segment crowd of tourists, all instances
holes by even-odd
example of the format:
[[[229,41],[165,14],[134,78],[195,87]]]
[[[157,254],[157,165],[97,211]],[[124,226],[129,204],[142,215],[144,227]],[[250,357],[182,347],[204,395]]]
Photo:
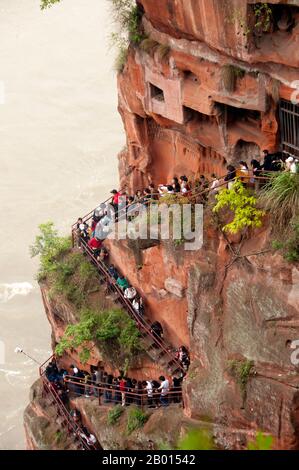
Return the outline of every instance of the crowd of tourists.
[[[99,400],[100,404],[119,404],[124,407],[129,405],[146,406],[150,408],[157,408],[161,406],[167,406],[171,403],[181,403],[182,399],[182,382],[185,375],[173,376],[170,380],[162,375],[157,379],[141,381],[127,376],[121,371],[119,375],[115,376],[106,372],[103,367],[95,367],[91,366],[90,371],[82,370],[72,364],[69,370],[59,368],[56,361],[52,360],[46,368],[45,375],[56,391],[65,406],[69,407],[70,397],[83,396],[87,398],[95,397]],[[186,348],[181,352],[181,347],[177,354],[188,356]]]
[[[105,265],[109,278],[107,285],[107,294],[113,291],[113,286],[117,286],[123,296],[131,305],[138,317],[140,323],[145,324],[145,310],[144,301],[141,295],[137,291],[135,287],[131,285],[127,278],[119,271],[115,265],[109,263],[109,253],[100,240],[98,247],[93,249],[93,254],[96,259]],[[185,374],[187,372],[190,364],[189,352],[185,346],[182,346],[176,351],[175,356],[177,360],[181,365]],[[164,337],[163,325],[158,321],[154,321],[153,323],[149,323],[150,332],[154,340],[159,344]]]
[[[267,150],[263,150],[263,162],[260,163],[259,158],[252,159],[250,165],[245,161],[241,160],[238,165],[227,165],[227,175],[221,177],[213,172],[209,179],[205,175],[201,175],[193,181],[185,175],[178,177],[174,176],[171,182],[157,186],[150,184],[145,189],[136,191],[133,195],[124,190],[119,190],[113,189],[111,192],[111,199],[105,203],[102,203],[94,212],[90,226],[79,217],[77,225],[78,240],[80,244],[80,239],[84,240],[92,250],[98,251],[101,247],[101,241],[105,240],[110,232],[114,222],[120,219],[120,217],[126,217],[128,221],[132,219],[138,214],[147,208],[149,203],[162,198],[167,195],[180,195],[191,198],[195,203],[204,203],[208,200],[209,196],[213,196],[218,193],[221,189],[226,187],[231,188],[237,176],[244,182],[244,184],[256,186],[262,185],[262,180],[269,172],[284,171],[288,171],[294,174],[299,172],[299,160],[291,156],[287,156],[282,153],[276,153],[272,154]]]
[[[65,382],[64,378],[65,370],[59,370],[56,362],[54,358],[47,366],[45,371],[45,375],[48,380],[53,391],[58,396],[58,400],[60,400],[68,411],[71,417],[77,426],[78,430],[76,433],[74,428],[68,428],[68,431],[79,437],[84,441],[87,448],[91,449],[95,449],[99,448],[99,446],[96,438],[93,434],[88,431],[87,427],[83,424],[81,414],[78,410],[70,406],[70,391]]]
[[[297,174],[298,168],[298,163],[294,157],[286,157],[282,154],[270,154],[268,150],[264,150],[262,163],[257,159],[252,159],[249,167],[246,161],[241,160],[237,166],[227,165],[227,174],[222,178],[213,173],[209,179],[202,175],[192,183],[186,175],[178,177],[174,176],[170,183],[157,185],[149,184],[147,188],[138,191],[133,195],[121,190],[111,190],[111,199],[96,208],[89,224],[79,217],[77,224],[77,240],[79,248],[84,243],[88,246],[96,259],[106,265],[110,278],[108,289],[114,284],[123,292],[124,298],[131,303],[141,320],[144,315],[144,301],[135,288],[129,282],[125,276],[121,274],[115,266],[109,263],[109,254],[103,243],[110,231],[112,222],[120,219],[124,215],[130,220],[151,202],[162,198],[167,195],[179,195],[191,198],[197,202],[206,202],[210,196],[214,197],[221,189],[227,187],[229,190],[238,176],[244,184],[253,185],[257,183],[262,184],[263,177],[269,172],[286,171]],[[74,368],[72,377],[79,382],[73,387],[77,394],[92,394],[101,396],[105,402],[116,402],[124,405],[132,403],[139,404],[146,393],[149,406],[168,403],[165,397],[168,395],[170,388],[168,380],[161,376],[159,381],[152,381],[142,382],[122,376],[114,377],[100,370],[95,370],[90,374]],[[186,374],[190,363],[189,353],[183,345],[176,353],[176,357]],[[158,339],[163,339],[164,332],[160,322],[156,321],[151,324],[151,334]],[[174,377],[172,381],[179,387],[181,378]],[[106,388],[102,394],[95,385]],[[84,389],[84,382],[90,386]],[[195,199],[198,194],[200,199]]]
[[[259,163],[257,159],[251,160],[251,169],[245,161],[240,161],[238,167],[227,165],[227,175],[221,178],[214,174],[208,180],[203,174],[192,184],[187,176],[174,177],[170,184],[162,184],[157,187],[151,184],[142,191],[138,190],[134,195],[128,195],[126,191],[111,190],[112,199],[96,208],[89,224],[81,218],[77,219],[76,236],[78,248],[87,245],[89,250],[96,259],[106,265],[110,276],[110,287],[114,284],[122,291],[125,298],[130,301],[136,313],[143,319],[144,313],[144,303],[142,298],[136,290],[114,265],[109,265],[109,254],[103,243],[110,231],[116,213],[118,218],[123,212],[129,218],[140,212],[140,207],[146,208],[149,202],[170,194],[180,194],[187,197],[192,197],[198,203],[205,203],[210,196],[214,197],[223,187],[231,188],[237,176],[247,184],[253,184],[257,181],[262,185],[262,176],[268,171],[278,171],[284,164],[286,170],[294,172],[297,167],[295,160],[291,156],[283,161],[283,156],[279,154],[271,154],[265,149],[263,163]],[[157,329],[153,328],[155,334]]]
[[[251,159],[250,167],[245,161],[240,160],[238,167],[231,165],[227,165],[227,174],[224,179],[224,180],[230,190],[236,177],[238,177],[245,183],[256,187],[257,188],[263,185],[266,180],[263,179],[270,173],[282,171],[286,171],[295,174],[299,172],[299,160],[291,156],[287,156],[280,152],[271,154],[268,150],[263,150],[263,161],[261,164],[258,159]]]

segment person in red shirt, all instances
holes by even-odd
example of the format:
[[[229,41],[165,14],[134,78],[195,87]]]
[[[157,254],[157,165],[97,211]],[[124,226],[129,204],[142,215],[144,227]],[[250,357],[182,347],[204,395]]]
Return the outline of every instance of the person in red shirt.
[[[119,200],[122,195],[121,192],[118,191],[114,189],[111,192],[112,196],[112,200],[111,204],[113,207],[115,211],[115,215],[116,219],[118,217],[119,203],[120,202]]]
[[[119,199],[121,195],[122,194],[118,191],[114,189],[114,190],[111,191],[112,197],[112,204],[114,205],[118,205],[119,203]]]
[[[98,256],[100,250],[102,246],[102,241],[97,239],[97,238],[94,237],[90,239],[88,243],[88,246],[92,249],[95,256]]]
[[[126,381],[124,377],[120,379],[119,384],[119,389],[121,393],[122,404],[123,408],[126,404]]]

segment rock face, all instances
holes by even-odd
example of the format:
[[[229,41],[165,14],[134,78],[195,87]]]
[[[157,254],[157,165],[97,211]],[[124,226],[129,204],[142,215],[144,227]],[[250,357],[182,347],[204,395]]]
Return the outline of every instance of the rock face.
[[[27,407],[24,413],[24,422],[26,441],[28,450],[76,450],[77,448],[75,444],[62,426],[56,411],[49,401],[49,399],[43,396],[43,391],[41,383],[39,379],[31,388],[30,397],[30,403]]]
[[[116,429],[106,424],[106,409],[96,408],[82,399],[77,403],[103,448],[155,448],[164,436],[168,420],[172,422],[171,429],[183,429],[186,423],[208,423],[218,444],[226,449],[242,449],[258,430],[274,435],[276,448],[299,449],[299,368],[291,362],[292,342],[299,339],[299,266],[287,262],[270,250],[270,233],[267,227],[249,234],[246,240],[228,240],[219,234],[211,222],[205,218],[203,249],[190,252],[170,241],[136,246],[127,241],[106,240],[111,260],[138,290],[144,299],[148,315],[152,321],[159,320],[163,326],[165,337],[176,347],[183,345],[191,349],[191,366],[184,382],[184,416],[175,410],[153,414],[144,429],[131,438],[124,438],[122,424]],[[130,46],[127,62],[118,77],[119,107],[127,137],[127,147],[119,156],[120,186],[132,192],[145,187],[150,182],[156,184],[169,182],[173,176],[185,174],[195,179],[201,174],[225,174],[227,164],[259,158],[260,150],[281,151],[281,122],[279,114],[279,100],[288,100],[290,105],[299,71],[298,41],[299,21],[299,1],[271,0],[271,18],[265,12],[262,20],[263,28],[259,28],[253,0],[159,0],[159,9],[156,0],[137,0],[143,14],[142,23],[148,39],[137,46]],[[53,329],[53,346],[58,341],[68,322],[76,322],[76,313],[59,302],[50,301],[44,288],[43,296],[48,317]],[[29,448],[46,448],[41,434],[47,418],[37,412],[34,420],[34,399],[24,418]],[[138,378],[158,376],[156,365],[144,360],[133,373]],[[90,364],[96,364],[102,360],[98,352],[94,350]]]
[[[156,0],[138,0],[143,14],[143,25],[148,37],[140,46],[132,46],[124,70],[119,76],[119,106],[127,136],[127,151],[120,155],[121,186],[133,192],[151,182],[155,184],[169,182],[174,175],[186,174],[195,180],[200,174],[225,174],[226,165],[260,158],[261,150],[277,151],[284,150],[281,145],[283,119],[278,114],[280,100],[291,101],[299,66],[297,49],[299,25],[299,4],[294,1],[271,1],[271,17],[262,16],[262,31],[257,25],[259,18],[253,1],[237,0],[160,1],[158,9]],[[185,387],[185,413],[196,420],[206,416],[214,423],[219,442],[226,448],[239,448],[245,445],[252,431],[260,429],[275,436],[277,446],[288,448],[298,447],[298,369],[291,363],[292,341],[299,338],[298,293],[298,266],[287,264],[277,255],[250,255],[269,248],[269,234],[267,230],[254,234],[242,246],[241,255],[233,259],[226,240],[206,229],[204,249],[191,254],[165,244],[142,251],[142,269],[136,269],[125,243],[108,242],[114,259],[145,297],[153,319],[160,320],[173,344],[190,346],[193,362]],[[245,365],[252,360],[254,364],[243,388],[239,386],[240,378],[234,377],[229,368],[234,361]]]
[[[127,428],[128,418],[131,409],[126,409],[119,420],[115,425],[109,425],[107,419],[109,412],[112,409],[106,406],[99,407],[97,401],[92,401],[84,399],[76,399],[73,403],[80,411],[89,429],[92,429],[101,445],[104,450],[122,450],[126,449],[137,450],[148,450],[159,449],[162,445],[173,448],[180,436],[184,434],[185,430],[188,426],[190,420],[184,417],[181,409],[175,406],[165,409],[161,409],[157,411],[149,410],[146,412],[148,419],[144,426],[130,433]]]
[[[160,321],[168,338],[176,345],[185,344],[190,347],[192,360],[190,369],[184,383],[184,415],[200,422],[208,418],[218,443],[225,448],[243,448],[254,435],[254,431],[261,430],[274,436],[276,448],[298,448],[299,386],[298,369],[291,362],[291,343],[299,338],[298,289],[298,267],[284,262],[280,256],[268,253],[262,254],[268,247],[269,232],[266,228],[255,233],[243,243],[240,253],[234,258],[230,250],[237,252],[238,244],[230,244],[206,227],[204,248],[191,254],[173,246],[172,251],[168,243],[155,248],[156,254],[143,252],[144,267],[136,267],[132,255],[128,256],[126,242],[109,241],[109,246],[120,268],[129,274],[129,279],[145,297],[153,319]],[[241,377],[232,373],[232,364],[237,363],[244,366],[252,361],[252,367],[242,386]]]
[[[155,0],[138,0],[144,10],[143,23],[145,31],[150,39],[139,47],[131,47],[127,63],[123,72],[119,77],[119,106],[127,135],[127,151],[120,154],[120,170],[122,187],[137,189],[152,181],[157,184],[170,180],[175,175],[186,174],[195,177],[202,173],[208,174],[213,172],[223,175],[227,163],[236,163],[241,159],[249,161],[266,148],[271,152],[279,149],[279,118],[277,113],[279,97],[290,101],[296,85],[298,65],[297,54],[299,6],[296,2],[271,2],[272,13],[267,24],[269,31],[259,32],[255,25],[258,21],[254,12],[254,2],[243,0],[200,0],[196,2],[181,0],[174,2],[162,0],[157,10]],[[285,9],[293,25],[286,31],[280,31],[278,25]]]
[[[51,295],[49,285],[45,284],[41,284],[41,292],[45,310],[47,317],[52,329],[52,348],[54,353],[56,347],[63,335],[68,325],[77,323],[79,319],[79,313],[72,303],[66,301],[63,297],[55,298]],[[90,356],[86,363],[82,364],[78,350],[73,349],[64,354],[61,363],[65,368],[69,368],[74,363],[83,370],[87,370],[92,366],[103,366],[107,373],[118,376],[120,372],[117,366],[112,361],[108,362],[104,359],[102,354],[96,344],[89,344]],[[128,371],[131,377],[137,380],[146,380],[154,377],[158,377],[166,371],[158,364],[153,362],[146,354],[140,354],[135,360]],[[108,308],[119,308],[119,305],[115,303],[107,296],[103,292],[101,288],[97,293],[93,294],[93,302],[99,310]]]

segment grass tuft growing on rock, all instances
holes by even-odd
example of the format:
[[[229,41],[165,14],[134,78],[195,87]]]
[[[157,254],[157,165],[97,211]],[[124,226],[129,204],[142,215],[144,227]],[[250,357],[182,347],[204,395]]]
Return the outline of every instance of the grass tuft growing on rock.
[[[274,249],[281,251],[285,259],[289,262],[299,262],[299,173],[293,174],[289,172],[283,172],[272,176],[261,192],[259,202],[269,214],[273,233],[275,240],[272,245]]]
[[[263,206],[265,210],[269,211],[274,231],[277,235],[284,237],[290,233],[290,224],[294,222],[298,216],[299,212],[299,174],[292,174],[289,172],[282,172],[271,176],[269,181],[262,190],[260,196],[259,201]]]
[[[224,66],[223,66],[221,71],[222,75],[222,80],[225,90],[230,93],[234,92],[236,88],[238,78],[243,78],[245,74],[245,71],[235,66],[228,64]]]
[[[150,38],[145,38],[140,44],[140,49],[149,54],[152,55],[159,46],[159,43],[156,41]]]
[[[124,408],[120,405],[116,405],[115,407],[110,410],[109,411],[107,417],[107,423],[112,426],[116,424],[119,420],[124,411]]]
[[[136,407],[131,407],[128,413],[127,422],[127,433],[130,434],[137,429],[138,429],[144,426],[144,425],[147,421],[149,417],[149,415],[145,413],[140,409]]]
[[[240,387],[243,403],[246,399],[247,391],[247,384],[251,373],[254,366],[254,361],[248,360],[231,360],[228,364],[229,370],[231,374],[236,380]]]

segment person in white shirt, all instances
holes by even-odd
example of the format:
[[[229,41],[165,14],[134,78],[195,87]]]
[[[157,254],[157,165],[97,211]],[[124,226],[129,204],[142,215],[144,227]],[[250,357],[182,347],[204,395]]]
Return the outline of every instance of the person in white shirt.
[[[151,381],[146,381],[142,383],[144,384],[143,385],[144,389],[147,393],[147,403],[149,407],[152,407],[153,405],[153,385]]]
[[[142,317],[144,314],[144,310],[143,301],[141,297],[137,294],[135,298],[133,300],[132,305],[135,311]]]
[[[249,169],[247,163],[245,161],[241,161],[239,162],[240,168],[239,168],[241,172],[247,175],[249,174]]]
[[[160,387],[157,389],[161,391],[160,400],[162,406],[168,406],[168,400],[169,386],[169,382],[164,376],[160,376],[159,379],[161,382]]]
[[[80,433],[80,436],[87,442],[88,446],[93,447],[96,445],[97,441],[96,437],[87,430],[86,427],[83,426],[82,429],[83,432]]]
[[[296,174],[297,172],[297,164],[296,160],[292,157],[289,157],[286,161],[286,170],[293,174]]]
[[[212,174],[212,182],[210,188],[210,194],[212,195],[217,195],[221,188],[219,187],[221,183],[220,181],[215,174]]]
[[[97,441],[96,437],[92,434],[90,434],[87,441],[89,445],[93,445],[94,446],[97,442]]]
[[[129,287],[125,289],[124,293],[124,297],[129,300],[134,301],[132,300],[136,297],[137,293],[135,288],[133,287]]]

